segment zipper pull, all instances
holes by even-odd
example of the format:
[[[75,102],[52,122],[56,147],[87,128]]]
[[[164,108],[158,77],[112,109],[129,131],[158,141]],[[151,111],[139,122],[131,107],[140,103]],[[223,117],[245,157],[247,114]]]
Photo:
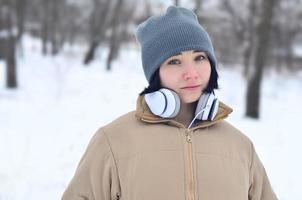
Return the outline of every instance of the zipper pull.
[[[118,193],[116,193],[116,200],[119,200],[120,198],[120,194]]]
[[[191,138],[188,131],[186,133],[186,138],[187,142],[191,143]]]

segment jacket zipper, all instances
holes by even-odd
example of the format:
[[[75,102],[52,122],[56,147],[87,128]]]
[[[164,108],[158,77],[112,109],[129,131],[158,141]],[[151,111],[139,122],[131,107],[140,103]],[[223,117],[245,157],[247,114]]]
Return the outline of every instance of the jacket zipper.
[[[116,193],[116,200],[119,200],[120,198],[120,194],[118,193]]]
[[[189,133],[189,130],[186,130],[186,138],[188,149],[188,166],[187,170],[188,178],[188,200],[195,200],[194,189],[194,184],[193,167],[193,158],[192,145],[192,141],[191,137]]]

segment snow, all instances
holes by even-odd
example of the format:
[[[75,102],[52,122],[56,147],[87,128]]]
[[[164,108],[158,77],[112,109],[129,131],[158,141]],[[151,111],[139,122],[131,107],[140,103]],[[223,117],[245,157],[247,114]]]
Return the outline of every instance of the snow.
[[[293,54],[297,57],[301,58],[302,56],[302,44],[297,44],[299,45],[294,45],[293,50]]]
[[[11,30],[0,30],[0,39],[4,39],[8,38],[12,36],[16,36],[17,34],[17,29],[15,28],[10,31]]]
[[[35,199],[51,200],[60,198],[63,192],[73,175],[79,161],[90,139],[97,129],[121,115],[134,109],[137,95],[147,85],[142,72],[138,47],[134,45],[128,45],[123,47],[120,58],[113,63],[113,69],[110,73],[105,71],[105,58],[107,51],[101,48],[97,55],[97,60],[87,67],[82,65],[83,53],[86,48],[74,46],[67,46],[62,54],[55,57],[49,56],[43,57],[40,53],[40,41],[27,36],[23,40],[23,53],[19,52],[18,65],[18,74],[19,88],[14,90],[5,89],[5,73],[4,62],[0,61],[0,200]],[[299,125],[302,109],[299,104],[302,100],[301,92],[302,76],[301,72],[294,75],[282,75],[271,72],[266,72],[262,85],[261,114],[261,120],[248,119],[244,117],[246,83],[237,68],[229,69],[220,64],[220,89],[217,93],[218,97],[234,109],[228,120],[242,131],[252,140],[259,155],[266,169],[272,185],[280,200],[295,200],[302,199],[300,179],[302,181],[302,162],[299,154],[302,150],[300,129]]]

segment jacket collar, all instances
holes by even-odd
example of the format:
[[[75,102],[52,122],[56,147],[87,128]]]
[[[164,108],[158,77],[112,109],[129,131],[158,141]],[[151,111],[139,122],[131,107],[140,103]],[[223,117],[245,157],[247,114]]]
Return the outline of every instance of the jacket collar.
[[[144,98],[144,95],[140,95],[137,100],[136,109],[136,117],[145,122],[152,123],[165,123],[176,126],[182,128],[187,128],[182,124],[176,121],[172,118],[173,119],[164,118],[154,115],[150,110]],[[192,129],[204,128],[212,125],[226,118],[233,111],[230,107],[223,103],[224,102],[219,101],[219,106],[218,111],[213,121],[198,121],[196,125],[190,129],[194,130]]]

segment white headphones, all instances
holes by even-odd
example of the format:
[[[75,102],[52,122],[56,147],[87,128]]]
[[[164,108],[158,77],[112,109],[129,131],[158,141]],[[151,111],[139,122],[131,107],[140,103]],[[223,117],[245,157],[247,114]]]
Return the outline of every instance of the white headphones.
[[[179,112],[181,104],[180,99],[177,93],[171,90],[164,88],[151,93],[145,94],[144,98],[148,106],[153,114],[165,118],[172,118],[176,117]],[[199,99],[196,108],[195,113],[195,117],[200,120],[206,121],[207,119],[212,121],[217,113],[218,109],[219,102],[213,91],[210,93],[203,93]]]

